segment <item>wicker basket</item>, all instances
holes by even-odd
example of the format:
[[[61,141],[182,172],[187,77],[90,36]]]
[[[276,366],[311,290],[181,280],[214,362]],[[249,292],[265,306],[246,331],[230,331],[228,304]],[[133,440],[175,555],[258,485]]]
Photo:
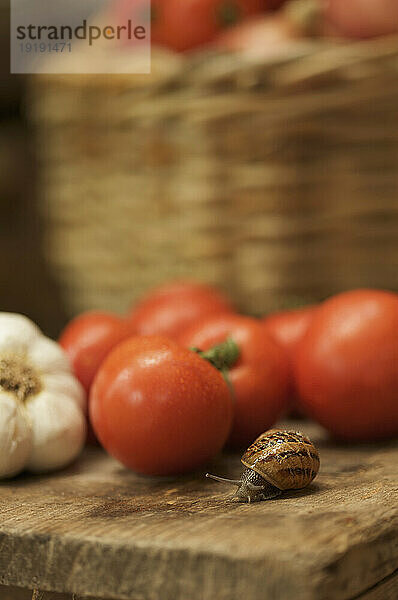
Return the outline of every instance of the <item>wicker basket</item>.
[[[93,307],[122,311],[149,287],[169,278],[188,277],[215,283],[228,290],[243,309],[256,314],[304,297],[313,300],[352,286],[374,286],[398,288],[398,39],[381,39],[376,41],[339,45],[315,42],[297,45],[281,58],[259,63],[242,57],[207,54],[184,60],[167,54],[154,58],[152,76],[37,77],[32,84],[32,117],[36,125],[42,169],[41,211],[46,225],[46,254],[63,292],[70,313]]]

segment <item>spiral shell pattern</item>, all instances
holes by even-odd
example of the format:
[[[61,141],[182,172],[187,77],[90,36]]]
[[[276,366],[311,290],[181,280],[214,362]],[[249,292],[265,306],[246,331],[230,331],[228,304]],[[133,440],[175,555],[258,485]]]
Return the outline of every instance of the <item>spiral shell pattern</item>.
[[[242,456],[242,464],[252,469],[273,485],[282,490],[303,488],[310,484],[317,474],[319,470],[320,461],[318,451],[309,439],[300,432],[273,429],[261,434]]]

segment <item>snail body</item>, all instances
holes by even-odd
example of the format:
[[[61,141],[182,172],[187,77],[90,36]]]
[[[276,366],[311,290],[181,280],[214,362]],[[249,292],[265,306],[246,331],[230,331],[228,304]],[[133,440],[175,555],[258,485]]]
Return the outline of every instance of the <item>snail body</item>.
[[[273,429],[261,434],[242,456],[241,462],[245,467],[240,480],[231,480],[208,474],[206,476],[219,481],[236,485],[238,489],[234,496],[235,501],[248,502],[266,500],[279,496],[284,490],[304,488],[310,484],[318,473],[320,463],[318,451],[309,439],[300,432]]]

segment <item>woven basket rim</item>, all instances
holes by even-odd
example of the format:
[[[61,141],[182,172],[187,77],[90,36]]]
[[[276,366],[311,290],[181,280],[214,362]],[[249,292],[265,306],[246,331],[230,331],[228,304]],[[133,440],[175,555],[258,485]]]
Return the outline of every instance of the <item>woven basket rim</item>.
[[[186,55],[182,55],[160,48],[152,50],[152,64],[156,66],[150,74],[39,74],[34,77],[34,81],[59,84],[78,89],[84,88],[111,87],[121,91],[125,89],[169,86],[174,82],[185,82],[186,87],[196,83],[202,84],[237,76],[241,73],[253,72],[253,73],[276,69],[297,69],[299,64],[305,78],[330,74],[341,69],[367,63],[377,64],[385,59],[398,57],[398,35],[394,35],[366,40],[349,41],[325,39],[306,39],[293,41],[286,46],[281,53],[268,57],[260,58],[240,53],[222,52],[206,49]]]

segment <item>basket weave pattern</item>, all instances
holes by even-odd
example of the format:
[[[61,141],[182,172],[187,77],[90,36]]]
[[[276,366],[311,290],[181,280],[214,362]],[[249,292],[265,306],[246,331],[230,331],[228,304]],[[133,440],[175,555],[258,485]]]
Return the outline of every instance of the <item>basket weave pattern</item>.
[[[313,300],[352,286],[398,287],[398,39],[388,39],[340,46],[304,44],[277,61],[260,63],[229,56],[208,56],[170,63],[150,77],[37,78],[32,86],[33,119],[36,124],[42,171],[41,213],[45,221],[47,252],[54,274],[63,288],[70,313],[94,307],[123,311],[149,287],[169,278],[188,277],[215,283],[228,290],[245,311],[258,314],[299,296]]]

